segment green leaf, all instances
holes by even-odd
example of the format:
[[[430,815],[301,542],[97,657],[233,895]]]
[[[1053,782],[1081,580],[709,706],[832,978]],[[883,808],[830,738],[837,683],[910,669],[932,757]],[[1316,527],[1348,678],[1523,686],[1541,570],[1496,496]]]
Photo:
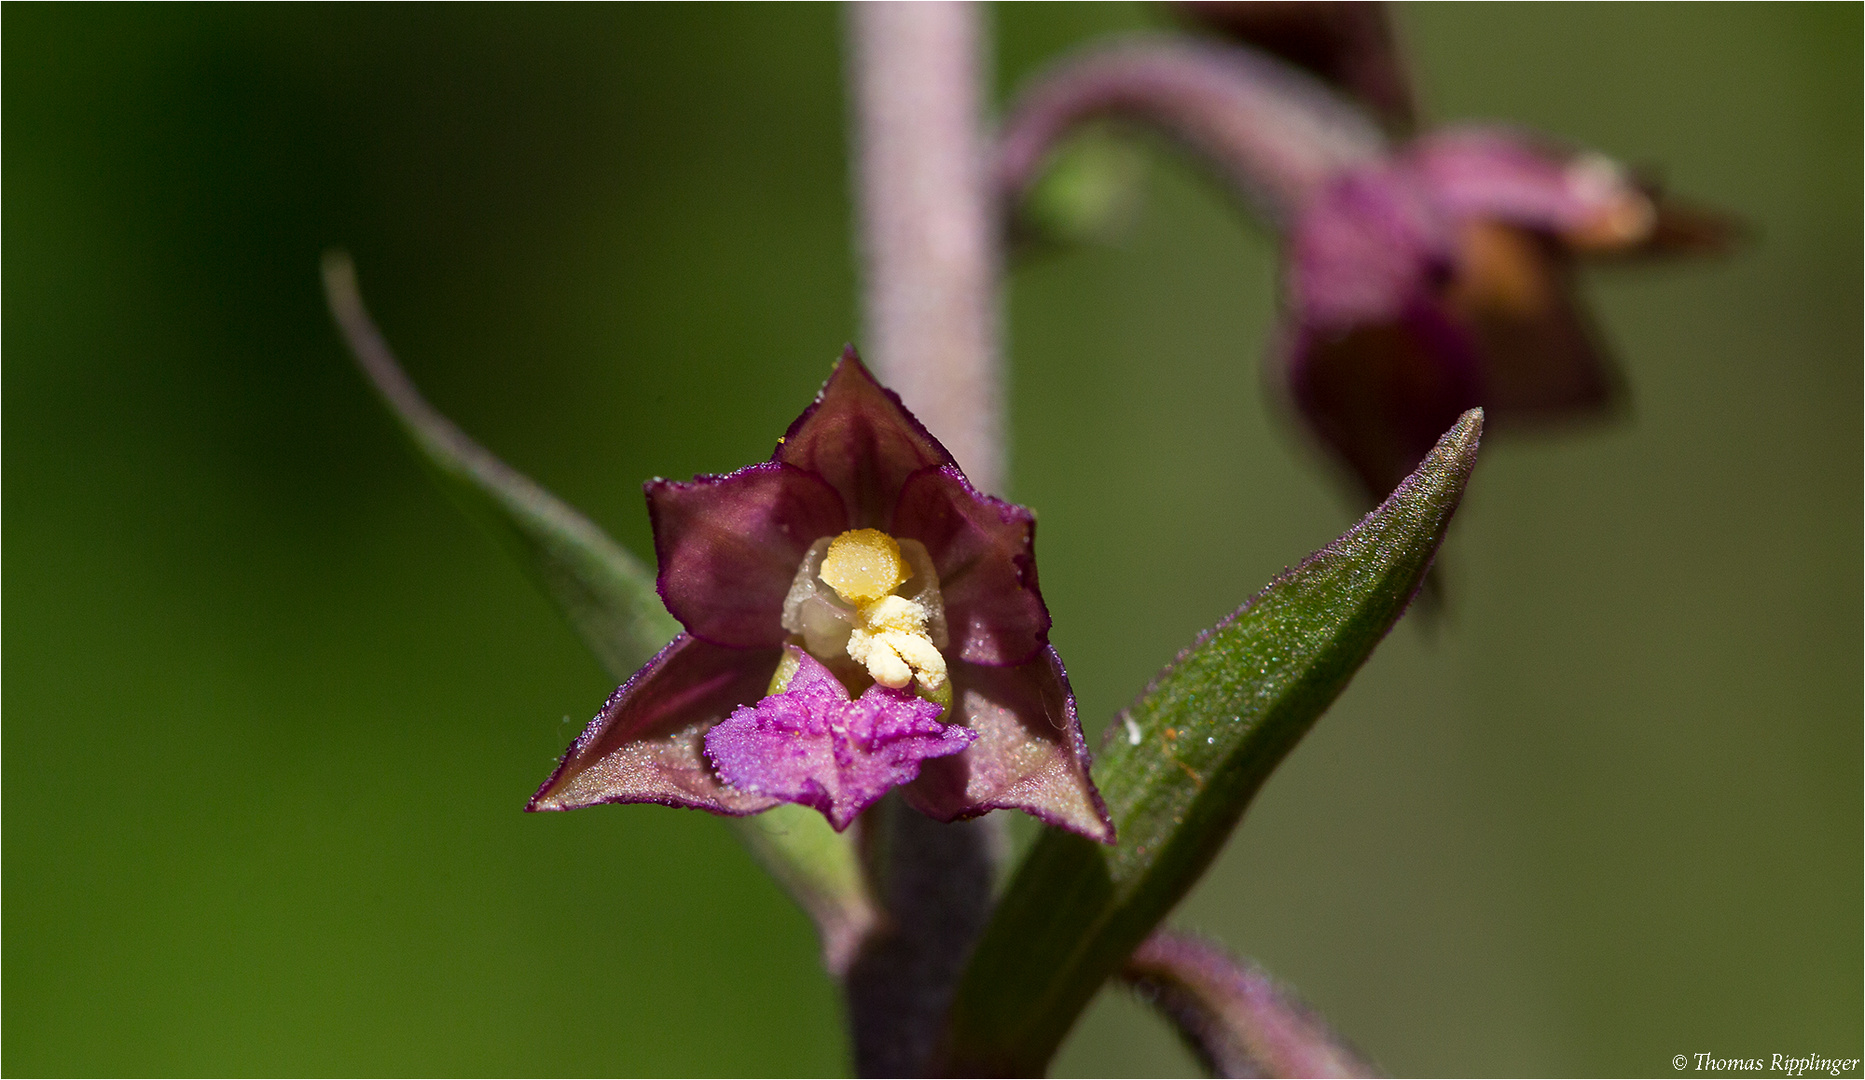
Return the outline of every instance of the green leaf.
[[[654,574],[582,514],[488,452],[427,402],[404,372],[368,314],[357,288],[353,266],[347,255],[332,252],[324,258],[323,273],[329,306],[360,367],[424,462],[432,467],[450,493],[494,532],[560,609],[611,675],[622,680],[648,660],[680,630],[655,592]]]
[[[967,967],[951,1011],[939,1066],[952,1075],[1034,1075],[1041,1072],[1085,1005],[1210,865],[1263,781],[1335,698],[1406,608],[1430,566],[1474,465],[1482,423],[1480,409],[1461,417],[1416,471],[1378,508],[1348,532],[1279,578],[1187,649],[1114,724],[1094,775],[1118,829],[1118,843],[1109,848],[1053,828],[1044,833],[1018,868]]]
[[[679,632],[680,626],[666,611],[655,588],[655,574],[582,514],[481,447],[424,399],[400,366],[362,303],[349,256],[334,252],[324,257],[323,276],[330,309],[364,374],[423,460],[470,514],[480,519],[505,543],[615,680],[623,681]],[[816,921],[830,970],[840,971],[878,918],[851,838],[834,832],[818,813],[789,806],[751,819],[730,819],[743,842]]]

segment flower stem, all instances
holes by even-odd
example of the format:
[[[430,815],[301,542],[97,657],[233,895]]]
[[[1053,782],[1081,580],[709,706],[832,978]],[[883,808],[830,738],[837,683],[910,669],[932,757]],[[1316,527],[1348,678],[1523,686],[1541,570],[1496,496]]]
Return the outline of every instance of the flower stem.
[[[956,984],[974,943],[988,921],[997,834],[986,819],[942,825],[915,811],[895,791],[863,815],[859,824],[874,889],[886,911],[884,924],[868,935],[843,979],[857,1075],[897,1077],[925,1075]]]
[[[977,3],[939,2],[851,4],[847,9],[855,175],[864,296],[865,354],[880,378],[951,452],[977,489],[1001,493],[1006,478],[997,304],[1000,246],[987,167],[989,148],[981,123],[986,33]],[[869,872],[887,912],[862,945],[844,980],[857,1072],[867,1076],[923,1075],[965,959],[988,918],[1000,827],[988,818],[946,826],[911,810],[895,793],[860,819]]]
[[[1371,160],[1385,150],[1385,135],[1360,111],[1299,71],[1252,51],[1181,38],[1138,39],[1073,55],[1036,77],[1020,92],[1002,126],[994,170],[996,190],[1012,205],[1040,176],[1049,154],[1083,121],[1107,117],[1135,121],[1161,130],[1203,156],[1227,181],[1244,193],[1272,226],[1283,227],[1323,182],[1345,168]]]
[[[1124,980],[1171,1021],[1188,1047],[1211,1076],[1369,1077],[1379,1075],[1354,1048],[1333,1031],[1326,1020],[1252,962],[1233,956],[1214,942],[1164,929],[1155,932],[1134,953],[1121,972]]]
[[[848,6],[857,196],[866,326],[862,351],[879,377],[950,451],[976,487],[1001,494],[1005,468],[997,297],[1000,256],[987,169],[989,146],[981,125],[985,37],[981,11],[975,3],[942,0],[922,3],[863,3]]]

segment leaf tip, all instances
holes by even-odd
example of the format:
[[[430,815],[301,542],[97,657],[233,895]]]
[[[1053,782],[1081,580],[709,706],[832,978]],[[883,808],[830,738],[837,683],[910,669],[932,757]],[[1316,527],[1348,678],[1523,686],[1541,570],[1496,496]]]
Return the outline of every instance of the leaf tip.
[[[320,259],[321,274],[328,290],[340,283],[348,283],[353,290],[354,282],[354,262],[347,250],[334,247],[325,250]]]
[[[1473,450],[1480,439],[1485,423],[1485,411],[1481,406],[1465,411],[1444,438],[1461,444],[1468,444]]]
[[[1475,465],[1485,422],[1484,409],[1477,407],[1466,411],[1441,437],[1427,456],[1362,524],[1385,516],[1414,501],[1435,507],[1438,514],[1446,520],[1460,502],[1466,485]]]

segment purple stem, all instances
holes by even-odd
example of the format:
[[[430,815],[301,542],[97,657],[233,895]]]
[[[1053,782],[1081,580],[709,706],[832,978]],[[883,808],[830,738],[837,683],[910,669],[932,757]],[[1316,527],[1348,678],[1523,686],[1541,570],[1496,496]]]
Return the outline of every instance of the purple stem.
[[[1160,929],[1131,956],[1121,977],[1172,1021],[1190,1049],[1214,1076],[1367,1077],[1379,1075],[1316,1013],[1252,962],[1231,956],[1220,946],[1186,934]]]
[[[981,112],[986,32],[976,3],[940,1],[915,3],[862,3],[847,8],[865,318],[864,353],[880,378],[951,452],[977,489],[1001,493],[1005,472],[997,297],[1000,251]],[[1001,827],[990,818],[948,825],[935,822],[907,806],[895,793],[862,815],[859,822],[869,873],[886,912],[880,925],[863,941],[844,979],[857,1073],[867,1076],[920,1076],[940,1029],[962,966],[988,917]]]
[[[1126,42],[1069,58],[1035,78],[1019,96],[1001,130],[995,172],[997,190],[1011,207],[1039,177],[1049,155],[1077,124],[1100,117],[1129,119],[1157,127],[1210,161],[1226,179],[1249,194],[1273,225],[1284,226],[1323,182],[1343,169],[1370,161],[1387,151],[1386,138],[1362,112],[1313,79],[1291,67],[1248,50],[1180,38],[1163,37]]]
[[[895,791],[863,815],[859,822],[875,892],[885,910],[881,927],[865,939],[843,978],[857,1074],[863,1077],[925,1076],[957,982],[974,943],[988,921],[997,831],[988,826],[989,818],[942,825],[911,808]]]

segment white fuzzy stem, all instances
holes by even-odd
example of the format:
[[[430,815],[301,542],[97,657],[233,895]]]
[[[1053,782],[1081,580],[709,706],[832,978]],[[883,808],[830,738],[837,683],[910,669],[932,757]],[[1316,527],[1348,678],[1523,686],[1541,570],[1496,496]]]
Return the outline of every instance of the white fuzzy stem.
[[[854,113],[855,154],[866,324],[862,352],[879,377],[953,454],[974,484],[985,491],[1000,492],[1005,476],[1002,379],[999,362],[997,292],[999,257],[988,164],[990,147],[982,128],[984,33],[979,5],[961,0],[855,3],[848,8]]]

